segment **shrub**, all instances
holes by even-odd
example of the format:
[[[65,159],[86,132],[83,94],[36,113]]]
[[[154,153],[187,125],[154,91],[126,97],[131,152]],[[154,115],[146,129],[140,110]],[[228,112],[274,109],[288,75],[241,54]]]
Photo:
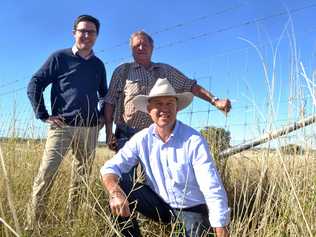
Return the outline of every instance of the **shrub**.
[[[210,127],[205,127],[200,131],[203,136],[204,136],[208,143],[212,153],[215,158],[218,154],[220,152],[230,147],[230,141],[231,137],[230,136],[230,132],[222,128]]]
[[[288,155],[303,155],[305,151],[304,150],[300,145],[294,144],[290,144],[283,146],[280,148],[281,152],[282,153]]]

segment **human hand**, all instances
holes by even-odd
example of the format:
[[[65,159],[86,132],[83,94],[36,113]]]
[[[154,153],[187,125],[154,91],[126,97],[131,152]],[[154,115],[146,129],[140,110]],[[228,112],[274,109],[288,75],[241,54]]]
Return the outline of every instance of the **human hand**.
[[[113,133],[108,133],[107,131],[106,138],[106,144],[108,145],[109,149],[113,151],[117,151],[117,140]]]
[[[216,237],[229,237],[229,232],[227,227],[217,227],[213,229],[215,229],[215,231]]]
[[[64,119],[60,116],[50,116],[44,121],[52,125],[56,126],[60,128],[64,126],[65,126]]]
[[[231,101],[228,99],[218,99],[220,100],[216,100],[214,103],[214,106],[226,114],[231,110]]]
[[[129,203],[125,194],[122,190],[115,190],[117,191],[112,191],[109,196],[109,201],[112,214],[116,216],[128,217],[131,215],[129,207]]]

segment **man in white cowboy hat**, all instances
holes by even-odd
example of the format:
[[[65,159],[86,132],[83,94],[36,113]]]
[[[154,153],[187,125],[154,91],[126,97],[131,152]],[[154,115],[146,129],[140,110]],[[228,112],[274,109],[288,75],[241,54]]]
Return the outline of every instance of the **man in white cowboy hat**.
[[[229,236],[227,226],[229,222],[230,209],[228,207],[227,196],[219,175],[209,151],[207,143],[200,133],[176,119],[177,112],[183,109],[191,103],[193,95],[189,92],[177,94],[167,79],[158,79],[148,96],[144,95],[135,96],[133,103],[137,110],[147,112],[155,123],[135,134],[113,158],[106,162],[101,169],[101,173],[104,186],[109,193],[109,201],[112,214],[118,216],[118,222],[122,225],[125,221],[129,221],[121,231],[123,236],[141,236],[136,220],[131,213],[133,209],[154,220],[170,224],[176,217],[185,225],[185,236],[201,236],[210,232],[212,226],[217,236]],[[133,184],[133,180],[128,173],[138,162],[142,165],[145,177],[145,184]]]

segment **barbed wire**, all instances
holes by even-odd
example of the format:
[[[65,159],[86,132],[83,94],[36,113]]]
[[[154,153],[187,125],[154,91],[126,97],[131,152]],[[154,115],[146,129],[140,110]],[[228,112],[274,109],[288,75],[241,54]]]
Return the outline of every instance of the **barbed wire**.
[[[23,79],[15,79],[17,80],[6,82],[8,83],[4,83],[0,84],[0,89],[10,86],[17,83]]]
[[[212,35],[220,34],[231,30],[254,24],[268,20],[285,15],[290,14],[294,14],[304,10],[316,7],[316,4],[309,4],[309,5],[293,9],[283,11],[266,16],[259,18],[248,20],[239,24],[237,24],[218,29],[218,30],[207,32],[203,32],[185,39],[178,40],[166,43],[162,45],[155,47],[155,50],[159,50],[165,48],[172,47],[176,45],[185,43],[194,40],[202,38],[211,36]],[[126,57],[124,58],[122,57],[117,59],[106,61],[105,64],[108,64],[112,62],[131,60],[131,57]],[[101,51],[105,53],[105,50]]]
[[[0,137],[16,137],[29,138],[27,137],[36,138],[42,138],[46,136],[47,124],[39,125],[34,125],[32,121],[31,123],[28,123],[28,126],[20,126],[12,125],[12,123],[8,126],[0,126]],[[235,138],[234,134],[231,132],[233,136],[231,140],[231,144],[239,144],[250,141],[257,136],[259,136],[267,132],[272,131],[269,125],[264,128],[258,129],[257,126],[261,124],[268,124],[268,122],[260,122],[262,123],[254,122],[246,122],[244,123],[239,123],[235,124],[231,123],[228,128],[229,129],[225,128],[225,130],[230,131],[234,131],[234,128],[242,128],[243,132],[242,135],[239,131],[239,138]],[[293,134],[288,134],[281,137],[277,138],[277,140],[284,140],[286,143],[292,140],[295,142],[300,139],[303,141],[308,142],[312,141],[314,143],[316,142],[313,133],[310,134],[302,132],[297,131]],[[284,119],[279,119],[274,122],[274,129],[288,125],[288,120]],[[208,127],[216,126],[217,127],[222,127],[217,124],[208,125],[202,126],[193,126],[196,130],[200,131]],[[310,125],[316,129],[316,124]]]
[[[292,121],[302,119],[299,114],[292,120],[287,117],[288,113],[279,113],[275,119],[262,118],[258,118],[251,116],[246,116],[242,118],[237,118],[242,122],[235,122],[229,118],[229,114],[226,118],[226,122],[215,120],[207,120],[207,122],[203,124],[201,120],[202,116],[198,113],[210,113],[209,110],[194,111],[193,108],[188,113],[198,116],[200,120],[192,119],[192,117],[188,124],[199,131],[208,127],[223,127],[226,131],[230,131],[232,137],[231,144],[239,144],[250,141],[254,138],[274,129],[288,125]],[[33,114],[24,112],[20,113],[13,112],[5,115],[1,113],[0,118],[0,137],[10,137],[10,136],[26,138],[42,138],[46,136],[47,124],[36,122]],[[284,139],[285,142],[295,142],[300,139],[304,142],[305,141],[311,143],[316,144],[315,137],[312,133],[305,133],[303,129],[301,132],[296,132],[295,135],[290,134],[282,137],[279,139]],[[312,131],[313,127],[315,135],[316,129],[316,123],[308,128],[308,131]],[[187,112],[180,112],[178,119],[182,120],[181,116]],[[249,106],[240,106],[240,109],[245,108],[251,107]],[[28,119],[25,118],[25,114],[29,114]],[[184,115],[185,121],[189,117]],[[255,109],[252,106],[252,111]],[[247,114],[245,113],[237,113],[240,114]],[[310,114],[305,116],[307,117],[311,115]],[[211,111],[214,113],[215,109]],[[281,102],[285,103],[286,101]],[[304,139],[301,137],[304,136]]]
[[[206,20],[213,16],[217,16],[228,12],[236,10],[246,5],[244,3],[240,3],[235,5],[234,5],[218,11],[214,13],[208,15],[200,16],[194,18],[190,20],[185,22],[181,22],[174,25],[168,26],[156,31],[151,32],[147,32],[151,35],[158,35],[162,33],[172,31],[176,29],[178,29],[182,27],[185,27],[194,23]],[[109,47],[104,49],[99,49],[95,52],[105,52],[109,50],[115,49],[129,44],[129,41],[127,40]]]
[[[214,33],[219,33],[223,32],[239,27],[267,20],[275,17],[284,15],[290,13],[295,13],[311,8],[316,7],[316,4],[311,4],[306,6],[294,9],[288,11],[284,11],[271,15],[260,18],[247,21],[237,25],[224,28],[218,30],[213,32],[207,32],[199,34],[200,35],[193,36],[185,40],[180,40],[168,43],[162,46],[158,46],[155,50],[167,47],[171,47],[174,45],[186,42],[192,40],[207,36]],[[201,19],[206,19],[213,15],[207,15],[208,16],[203,16],[195,18],[190,21],[186,23],[180,23],[173,26],[170,26],[158,31],[152,33],[154,34],[158,34],[163,32],[170,31],[173,29],[187,25],[200,20]],[[252,48],[250,45],[245,47],[241,47],[229,50],[212,55],[213,57],[218,56],[229,55],[235,52],[240,51],[247,50]],[[238,5],[230,7],[220,11],[216,12],[214,15],[219,15],[232,10],[235,10],[245,5],[243,4],[238,4]],[[0,84],[0,89],[10,86],[17,83],[23,79],[18,79],[11,82]],[[15,93],[20,91],[26,88],[26,86],[20,88],[5,92],[0,94],[2,96]],[[133,58],[131,57],[123,57],[115,59],[105,62],[105,64],[109,64],[111,62],[130,60]],[[309,28],[313,30],[304,30],[310,32],[316,30],[316,26]],[[261,43],[257,46],[261,47],[270,43]],[[274,40],[278,40],[278,38]],[[119,45],[122,43],[118,44]]]
[[[226,50],[214,54],[213,53],[211,57],[209,56],[207,57],[207,61],[208,60],[212,57],[227,56],[231,55],[237,52],[240,52],[245,51],[251,49],[253,49],[253,46],[245,46],[243,47],[238,47]],[[122,63],[124,62],[128,62],[133,60],[133,57],[131,56],[127,57],[122,57],[111,60],[105,61],[104,64],[107,65],[111,63],[118,62]],[[274,39],[269,40],[269,42],[263,42],[261,43],[259,42],[255,44],[258,48],[262,47],[269,46],[272,44],[270,43],[278,42],[280,39],[280,37],[277,37]],[[312,27],[314,28],[305,29],[300,32],[300,33],[304,34],[314,32],[312,31],[316,31],[316,26]],[[198,60],[192,59],[186,61],[183,63],[187,62],[190,62],[199,61],[202,59],[200,57]]]
[[[5,95],[12,94],[19,92],[27,88],[28,87],[24,86],[23,87],[16,89],[12,90],[2,93],[0,93],[0,97]]]

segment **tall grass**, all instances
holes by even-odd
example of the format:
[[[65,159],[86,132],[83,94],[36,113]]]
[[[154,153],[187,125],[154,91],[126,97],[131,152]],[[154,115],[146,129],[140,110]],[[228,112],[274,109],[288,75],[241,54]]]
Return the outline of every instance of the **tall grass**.
[[[229,204],[232,210],[230,229],[231,236],[242,237],[254,236],[261,237],[278,236],[282,237],[293,236],[316,236],[316,152],[306,147],[304,155],[292,154],[285,154],[278,150],[271,149],[251,150],[233,156],[222,162],[217,161],[229,198]],[[66,213],[67,193],[70,177],[71,157],[65,157],[50,193],[47,209],[47,216],[40,228],[31,236],[111,236],[118,233],[115,227],[115,220],[111,217],[108,206],[108,198],[102,186],[99,176],[99,170],[102,164],[114,154],[104,148],[98,148],[91,176],[90,183],[86,184],[88,192],[79,206],[78,214],[72,225],[68,224],[65,217]],[[28,234],[22,230],[26,223],[26,206],[30,198],[33,180],[37,172],[42,155],[44,144],[40,141],[25,141],[16,139],[15,136],[9,136],[8,140],[1,140],[2,155],[0,157],[2,166],[0,172],[0,236],[24,236]],[[247,40],[247,42],[254,46],[262,63],[267,87],[267,99],[270,105],[267,113],[261,112],[268,122],[268,130],[270,131],[276,128],[275,124],[276,108],[273,102],[277,96],[275,92],[276,78],[276,69],[278,52],[277,48],[273,50],[272,68],[268,68],[264,58],[256,46]],[[297,84],[297,75],[301,75],[306,83],[315,107],[316,106],[314,77],[311,81],[297,57],[294,37],[290,37],[293,55],[291,61],[290,92],[294,94],[293,88],[301,89],[301,82]],[[169,236],[181,232],[177,225],[166,226],[158,224],[139,216],[141,220],[141,230],[144,236]],[[282,35],[290,32],[285,29]],[[299,68],[303,69],[298,73]]]
[[[316,165],[315,152],[311,151],[301,155],[284,155],[277,151],[263,150],[255,151],[247,151],[229,158],[226,162],[225,172],[222,176],[229,196],[229,201],[232,208],[232,221],[230,225],[231,236],[316,236]],[[55,183],[51,191],[47,211],[47,217],[38,232],[33,233],[33,236],[111,236],[115,233],[114,222],[110,215],[107,202],[107,196],[99,180],[99,167],[113,154],[104,148],[98,148],[90,183],[88,185],[89,195],[80,205],[77,217],[73,225],[66,224],[65,217],[68,184],[70,180],[71,157],[66,157],[61,167]],[[26,205],[30,197],[32,182],[37,172],[43,149],[43,144],[35,142],[16,142],[12,139],[1,144],[12,196],[8,196],[4,178],[0,182],[0,198],[1,202],[0,216],[2,224],[0,228],[0,236],[19,236],[9,203],[10,200],[16,209],[18,225],[24,228],[26,216]],[[142,221],[141,227],[144,236],[169,236],[172,231],[172,227],[166,227],[140,217]]]

